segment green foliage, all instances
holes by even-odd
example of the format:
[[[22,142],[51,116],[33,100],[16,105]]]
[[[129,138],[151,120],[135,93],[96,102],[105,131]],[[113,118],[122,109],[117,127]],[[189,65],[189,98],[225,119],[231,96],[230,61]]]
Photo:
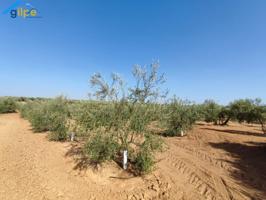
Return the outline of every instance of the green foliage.
[[[100,163],[114,159],[118,153],[119,149],[119,145],[113,137],[109,135],[103,135],[101,131],[98,131],[96,135],[92,136],[87,142],[84,147],[84,153],[88,155],[91,161],[96,163]]]
[[[261,125],[262,129],[263,132],[266,133],[265,127],[266,117],[266,106],[261,104],[261,100],[259,99],[251,100],[253,99],[238,99],[240,100],[236,100],[228,105],[228,106],[222,108],[219,114],[219,121],[221,125],[226,125],[229,120],[235,120],[239,122],[240,123],[244,122],[251,123],[258,123]]]
[[[0,98],[0,113],[12,113],[16,112],[16,103],[14,99],[10,98]]]
[[[214,101],[212,100],[205,100],[205,101],[201,106],[201,114],[205,122],[213,122],[214,124],[218,124],[219,116],[220,113],[222,109],[223,108]]]
[[[130,156],[131,159],[133,164],[134,164],[135,172],[140,175],[143,174],[149,173],[153,169],[155,162],[154,153],[157,151],[161,151],[163,148],[163,143],[162,139],[158,136],[147,133],[144,137],[145,137],[144,141],[141,143],[138,149],[136,156]]]
[[[28,102],[18,104],[18,109],[21,116],[22,117],[26,119],[30,119],[31,116],[33,111],[36,107],[35,106],[39,107],[37,106],[40,105],[35,102],[34,104],[32,101],[26,101]]]
[[[149,172],[153,169],[154,163],[155,165],[154,157],[153,153],[157,151],[161,151],[163,147],[163,141],[157,136],[149,134],[147,134],[146,133],[144,142],[142,143],[134,161],[135,163],[136,172],[140,174],[145,174]]]
[[[121,124],[121,120],[125,120],[127,119],[127,118],[122,110],[120,108],[119,114],[116,110],[116,106],[115,104],[110,102],[108,103],[91,102],[87,102],[80,105],[80,107],[78,110],[79,114],[73,117],[77,123],[79,127],[78,126],[80,133],[81,131],[83,135],[85,135],[89,136],[90,131],[94,130],[100,127],[106,127],[107,129],[111,129],[114,125],[118,126],[120,122]],[[123,115],[125,118],[123,119]]]
[[[140,152],[137,154],[135,162],[135,166],[137,171],[137,173],[141,174],[145,174],[151,171],[155,163],[154,161],[154,157],[151,152],[147,151],[145,148],[141,148]]]
[[[30,121],[34,131],[36,132],[51,131],[49,137],[51,140],[62,141],[67,139],[67,124],[68,112],[67,101],[62,97],[58,97],[58,98],[51,100],[45,101],[41,101],[29,102],[24,105],[21,105],[19,109],[20,109],[21,116],[26,118]]]
[[[254,104],[253,100],[247,99],[239,99],[241,100],[237,100],[231,103],[229,106],[231,113],[231,118],[235,120],[236,120],[241,123],[242,122],[247,121],[245,120],[252,121],[252,120],[247,118],[252,117],[248,115],[252,110],[254,106]]]
[[[34,131],[36,132],[40,132],[49,131],[50,123],[49,117],[47,113],[46,112],[46,108],[45,106],[40,104],[40,105],[37,106],[31,111],[29,120],[30,120],[32,126]]]
[[[220,125],[227,125],[227,124],[232,117],[232,113],[230,107],[228,106],[224,106],[225,107],[222,107],[220,112],[219,112],[218,116],[219,122],[218,120],[219,124]]]
[[[231,113],[231,118],[234,120],[236,120],[241,123],[242,122],[247,121],[245,122],[250,123],[258,120],[259,116],[259,114],[262,114],[263,112],[262,108],[260,105],[260,100],[258,99],[253,100],[251,99],[239,99],[229,104],[229,106]]]
[[[201,106],[201,111],[203,118],[206,122],[213,122],[216,124],[225,125],[231,120],[235,120],[239,122],[240,123],[244,122],[251,123],[257,123],[261,124],[262,128],[263,132],[264,131],[265,123],[265,112],[266,114],[265,106],[262,105],[260,99],[254,99],[256,100],[248,99],[239,99],[231,103],[227,106],[222,107],[217,104],[213,101],[209,100],[205,101]]]
[[[164,76],[159,76],[157,71],[158,67],[158,63],[153,63],[149,70],[144,67],[136,66],[133,70],[133,75],[136,80],[136,84],[134,87],[126,89],[123,81],[117,74],[112,74],[110,84],[104,80],[101,74],[96,74],[91,77],[90,82],[92,86],[96,89],[93,96],[101,100],[102,105],[97,104],[91,105],[82,105],[88,108],[83,110],[76,119],[79,129],[88,133],[85,133],[89,139],[85,148],[85,151],[94,162],[101,162],[119,157],[121,150],[129,150],[129,157],[133,164],[138,162],[139,170],[148,170],[145,166],[141,167],[141,158],[148,161],[152,165],[151,158],[156,146],[160,146],[159,142],[154,137],[146,135],[152,134],[147,131],[147,125],[153,120],[160,117],[158,111],[159,106],[152,102],[162,96],[157,86],[163,83]],[[96,130],[101,130],[101,134],[91,137],[89,136]],[[119,145],[120,152],[115,148]],[[149,149],[149,151],[144,151],[144,147]]]
[[[145,139],[143,143],[141,144],[141,148],[144,149],[148,150],[150,152],[162,151],[163,147],[163,143],[164,144],[162,139],[156,135],[150,134],[145,134]]]
[[[180,100],[174,98],[167,107],[166,110],[166,118],[163,120],[166,122],[168,129],[165,133],[166,136],[175,136],[179,135],[182,131],[186,132],[186,131],[190,130],[195,123],[199,116],[197,107],[189,102]]]
[[[241,122],[254,123],[258,123],[261,125],[262,129],[262,130],[266,135],[266,130],[265,126],[266,120],[266,108],[265,106],[261,104],[261,100],[259,99],[251,100],[253,99],[241,99],[233,102],[229,105],[230,110],[231,118],[236,120],[241,123]]]
[[[50,123],[49,130],[51,131],[49,135],[49,139],[55,141],[63,141],[67,139],[67,129],[68,131],[67,124],[67,109],[64,105],[59,103],[59,107],[55,108],[48,118],[50,118],[47,120],[51,122]]]

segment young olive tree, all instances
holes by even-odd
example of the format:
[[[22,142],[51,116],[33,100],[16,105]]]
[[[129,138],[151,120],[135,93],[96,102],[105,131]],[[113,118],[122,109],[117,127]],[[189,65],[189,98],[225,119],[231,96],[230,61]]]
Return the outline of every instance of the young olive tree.
[[[175,136],[180,135],[183,130],[184,133],[188,131],[192,128],[196,121],[199,117],[199,114],[197,106],[188,101],[183,101],[175,98],[174,97],[166,107],[166,112],[164,122],[166,122],[168,129],[165,134],[165,136]]]
[[[160,85],[164,83],[165,80],[164,75],[158,75],[159,62],[155,62],[150,65],[150,68],[144,67],[137,65],[133,68],[133,76],[137,82],[133,87],[127,88],[121,77],[116,74],[112,74],[110,83],[104,80],[101,74],[98,73],[93,75],[90,80],[91,86],[95,89],[92,95],[97,99],[105,102],[106,106],[99,107],[98,110],[93,113],[93,115],[87,114],[87,122],[94,124],[86,126],[95,133],[89,138],[88,145],[85,145],[85,151],[90,157],[97,158],[101,158],[98,162],[103,162],[106,160],[113,159],[121,157],[122,150],[127,150],[129,153],[129,160],[138,170],[146,172],[150,169],[153,162],[150,162],[152,152],[154,152],[156,148],[150,148],[151,145],[143,145],[149,143],[153,143],[160,138],[157,138],[152,140],[149,131],[147,130],[147,126],[153,119],[153,113],[157,112],[155,104],[156,100],[165,96],[160,90]],[[110,143],[102,141],[106,138],[112,142]],[[110,156],[108,152],[109,150],[116,155]],[[146,156],[145,159],[141,159],[140,156]],[[105,135],[100,138],[97,134]],[[160,145],[155,147],[159,149]],[[104,148],[104,152],[100,150]],[[150,158],[146,158],[148,154]],[[146,161],[150,161],[147,163],[143,163]],[[105,155],[98,155],[102,153]],[[144,147],[145,149],[145,155],[144,154]]]

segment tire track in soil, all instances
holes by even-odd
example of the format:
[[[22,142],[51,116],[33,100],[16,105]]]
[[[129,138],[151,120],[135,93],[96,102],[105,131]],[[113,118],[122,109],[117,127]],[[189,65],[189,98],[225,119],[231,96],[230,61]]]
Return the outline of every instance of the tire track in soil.
[[[177,171],[185,176],[185,182],[192,185],[198,192],[201,195],[206,199],[209,200],[219,200],[223,199],[221,197],[217,197],[217,195],[214,188],[211,186],[211,182],[207,179],[206,178],[205,174],[201,172],[198,170],[193,169],[186,164],[187,163],[182,160],[183,159],[177,158],[171,154],[170,154],[168,158],[166,160],[167,164],[169,164],[173,166]],[[204,180],[200,177],[205,177],[205,180]]]
[[[191,154],[192,154],[198,159],[200,159],[208,162],[212,165],[218,167],[227,171],[229,171],[233,170],[233,167],[226,163],[225,161],[219,160],[218,159],[211,156],[195,148],[186,146],[186,145],[178,143],[175,143],[175,146],[178,148],[185,150]]]
[[[178,182],[183,182],[184,187],[181,189],[184,191],[188,190],[187,194],[191,191],[185,187],[192,186],[199,195],[196,199],[217,200],[231,200],[235,199],[244,200],[249,200],[253,199],[251,195],[238,185],[235,180],[230,177],[230,171],[234,169],[233,167],[223,161],[218,160],[212,156],[200,151],[193,147],[187,146],[180,141],[176,142],[177,141],[169,143],[169,150],[161,156],[165,162],[164,165],[169,165],[166,170],[164,166],[160,165],[163,169],[166,175],[168,170],[173,172],[168,175],[168,179],[171,179],[173,183]],[[172,191],[171,197],[180,192],[180,188],[179,190]],[[194,197],[184,195],[182,199],[193,199]],[[172,178],[177,177],[179,178]]]

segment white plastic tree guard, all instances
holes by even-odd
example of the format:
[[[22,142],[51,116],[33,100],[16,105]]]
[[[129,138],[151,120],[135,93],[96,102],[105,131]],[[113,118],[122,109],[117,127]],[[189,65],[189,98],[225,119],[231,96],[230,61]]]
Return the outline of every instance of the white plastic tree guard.
[[[123,152],[123,169],[126,170],[127,168],[128,156],[128,152],[129,151],[125,150]]]
[[[184,135],[184,133],[182,129],[181,131],[181,137],[185,136]]]
[[[75,133],[73,132],[71,132],[70,136],[70,140],[73,141],[74,141]]]

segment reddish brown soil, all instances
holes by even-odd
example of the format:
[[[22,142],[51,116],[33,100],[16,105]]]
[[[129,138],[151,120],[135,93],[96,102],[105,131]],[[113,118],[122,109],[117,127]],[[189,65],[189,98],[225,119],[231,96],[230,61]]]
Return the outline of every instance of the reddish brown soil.
[[[261,133],[259,125],[242,125],[233,123],[225,127],[210,125],[204,123],[198,124],[186,137],[164,138],[168,147],[164,152],[157,155],[156,169],[150,174],[144,177],[134,177],[124,172],[115,163],[109,163],[96,170],[83,161],[76,153],[79,146],[75,143],[59,143],[47,141],[46,134],[33,133],[28,122],[20,118],[18,114],[0,115],[0,200],[70,200],[75,199],[79,200],[100,199],[155,199],[188,200],[215,199],[220,200],[235,199],[239,200],[252,199],[261,200],[266,199],[266,137]]]

